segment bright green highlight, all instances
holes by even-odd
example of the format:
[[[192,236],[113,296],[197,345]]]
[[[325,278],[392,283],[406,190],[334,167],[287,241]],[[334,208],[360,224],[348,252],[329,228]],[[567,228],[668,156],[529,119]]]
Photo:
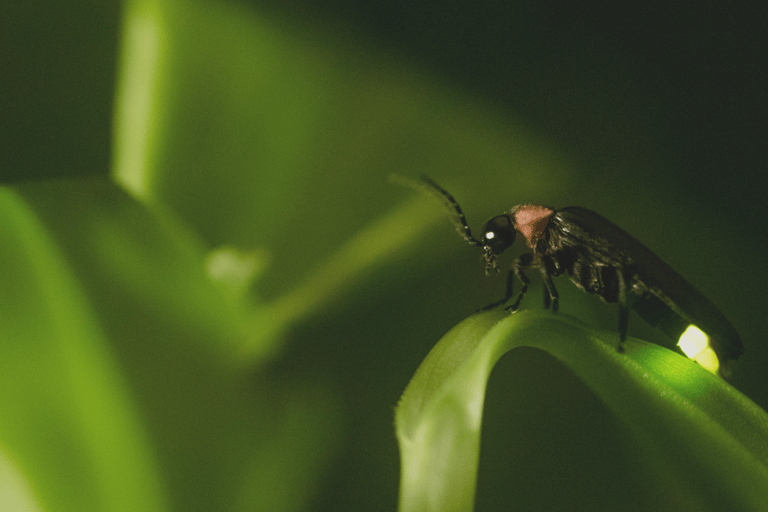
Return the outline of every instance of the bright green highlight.
[[[474,315],[451,330],[429,353],[403,394],[396,411],[396,428],[401,454],[400,511],[473,511],[485,387],[493,366],[503,354],[519,345],[540,348],[567,365],[626,426],[626,437],[643,455],[638,469],[680,501],[680,505],[692,509],[705,502],[714,509],[754,510],[768,503],[768,415],[724,381],[685,358],[663,347],[633,339],[626,340],[624,353],[617,352],[618,337],[613,333],[595,332],[569,316],[543,311],[524,311],[505,318],[498,310]]]
[[[32,490],[19,469],[8,457],[0,446],[0,510],[18,512],[41,512],[41,508],[32,491]]]
[[[207,274],[214,282],[218,282],[237,296],[245,294],[256,278],[266,269],[268,262],[268,253],[264,250],[256,250],[244,251],[232,246],[223,246],[207,253],[205,265]]]
[[[683,352],[691,359],[695,361],[705,368],[713,373],[717,374],[720,366],[718,359],[714,351],[710,348],[709,337],[695,325],[691,324],[683,333],[680,338],[678,344]]]
[[[151,163],[151,154],[158,131],[158,101],[158,78],[161,66],[161,52],[165,43],[163,19],[163,13],[157,2],[147,0],[127,2],[124,12],[121,65],[115,112],[114,176],[118,182],[138,197],[146,197],[151,189],[149,181],[151,174],[148,168]]]

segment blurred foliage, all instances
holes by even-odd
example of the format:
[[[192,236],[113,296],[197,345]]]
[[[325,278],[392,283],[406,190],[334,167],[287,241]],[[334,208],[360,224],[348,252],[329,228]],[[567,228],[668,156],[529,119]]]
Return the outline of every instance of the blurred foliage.
[[[568,38],[540,47],[524,44],[527,10],[483,22],[481,10],[411,9],[400,14],[415,25],[401,34],[368,28],[398,19],[354,14],[375,4],[340,9],[341,27],[322,6],[295,2],[250,4],[218,0],[134,0],[123,3],[80,0],[42,4],[6,3],[0,8],[3,75],[0,162],[1,307],[0,312],[0,453],[0,508],[43,510],[391,510],[397,505],[398,463],[391,408],[435,340],[476,308],[498,297],[500,280],[483,280],[479,255],[464,245],[433,203],[385,182],[390,173],[431,175],[459,198],[473,225],[516,203],[582,204],[602,212],[639,237],[715,299],[741,330],[747,353],[734,369],[734,385],[762,406],[768,404],[762,299],[764,239],[747,243],[759,220],[757,203],[735,199],[759,197],[749,166],[716,176],[694,175],[670,149],[685,138],[666,122],[680,105],[646,93],[647,82],[625,84],[586,46],[555,61],[545,55],[569,46]],[[569,371],[533,351],[517,350],[501,360],[488,391],[477,497],[484,510],[507,509],[510,501],[545,493],[549,487],[506,485],[519,469],[504,459],[513,429],[539,452],[514,458],[544,480],[555,474],[570,483],[573,463],[599,490],[598,476],[631,464],[635,446],[606,429],[595,439],[593,417],[610,426],[613,416]],[[599,327],[614,328],[615,311],[561,285],[562,310]],[[532,65],[501,68],[494,59],[518,56]],[[630,332],[647,339],[659,338],[633,317]],[[511,39],[497,24],[512,18],[519,29]],[[557,445],[567,434],[581,443]],[[541,426],[566,424],[557,434]],[[419,47],[413,29],[430,43]],[[480,36],[483,45],[462,44]],[[211,270],[223,255],[224,269]]]

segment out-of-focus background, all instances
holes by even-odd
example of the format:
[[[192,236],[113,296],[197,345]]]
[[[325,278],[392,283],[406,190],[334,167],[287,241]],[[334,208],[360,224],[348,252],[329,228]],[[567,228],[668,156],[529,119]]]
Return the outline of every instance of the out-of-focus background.
[[[473,227],[516,204],[579,205],[598,211],[643,241],[717,303],[742,334],[746,353],[734,366],[732,384],[764,409],[768,406],[768,351],[764,292],[768,243],[763,212],[768,188],[768,87],[765,72],[767,7],[759,2],[688,5],[664,2],[353,2],[188,0],[5,2],[0,9],[0,179],[5,189],[2,298],[3,409],[0,423],[3,481],[38,497],[42,511],[120,498],[110,486],[130,476],[137,489],[154,489],[141,499],[177,510],[395,510],[399,467],[392,409],[422,358],[447,329],[503,293],[503,278],[485,278],[478,253],[460,240],[436,204],[388,181],[389,174],[428,174],[458,198]],[[487,393],[477,510],[537,507],[594,510],[596,496],[617,507],[632,473],[632,451],[615,432],[615,419],[563,366],[536,350],[517,350],[501,359]],[[195,270],[203,255],[222,246],[251,263],[245,290],[213,290]],[[579,292],[561,279],[562,310],[602,329],[615,329],[615,309]],[[144,448],[135,468],[99,479],[110,462],[106,449],[127,439]],[[633,315],[629,334],[670,344]],[[136,423],[111,441],[111,429],[125,421],[88,422],[113,413]],[[525,306],[540,307],[540,290],[534,286]],[[73,462],[81,442],[93,452]],[[113,412],[99,412],[116,395]]]

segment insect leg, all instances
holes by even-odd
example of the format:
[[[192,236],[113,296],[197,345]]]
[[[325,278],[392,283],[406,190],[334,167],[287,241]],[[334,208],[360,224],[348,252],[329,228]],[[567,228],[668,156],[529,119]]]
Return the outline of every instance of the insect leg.
[[[623,273],[620,269],[615,269],[616,273],[618,288],[618,294],[617,301],[619,308],[619,325],[620,343],[618,348],[619,352],[624,352],[624,344],[628,327],[628,320],[629,312],[627,304],[627,295],[625,277]]]
[[[507,291],[508,295],[504,300],[505,301],[512,297],[512,285],[513,281],[511,277],[513,275],[519,279],[523,285],[514,303],[506,308],[505,311],[510,312],[515,312],[518,308],[527,291],[528,286],[530,282],[529,278],[524,274],[523,269],[532,267],[534,264],[534,255],[531,253],[525,253],[514,261],[508,277],[508,287]]]
[[[559,307],[559,295],[553,282],[552,277],[556,270],[554,261],[550,258],[542,258],[542,265],[539,267],[545,287],[545,308],[547,308],[551,298],[552,308],[552,312],[557,312]]]
[[[515,273],[511,268],[507,274],[506,283],[506,289],[505,296],[500,300],[492,303],[480,309],[480,311],[486,311],[491,310],[505,303],[512,297],[513,293]]]

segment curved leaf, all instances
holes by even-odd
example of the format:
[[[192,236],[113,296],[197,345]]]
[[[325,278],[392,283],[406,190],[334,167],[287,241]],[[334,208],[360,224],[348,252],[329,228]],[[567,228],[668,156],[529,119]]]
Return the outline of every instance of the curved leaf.
[[[449,332],[427,356],[404,393],[396,412],[396,425],[401,454],[400,510],[472,510],[479,453],[479,439],[485,390],[492,367],[505,352],[521,345],[543,349],[567,365],[613,412],[647,456],[638,462],[648,474],[661,471],[678,486],[677,496],[689,500],[689,507],[717,510],[754,510],[768,502],[768,415],[723,380],[669,349],[637,340],[627,340],[625,353],[616,351],[616,334],[595,332],[570,317],[543,312],[524,311],[505,319],[499,310],[473,315]]]

